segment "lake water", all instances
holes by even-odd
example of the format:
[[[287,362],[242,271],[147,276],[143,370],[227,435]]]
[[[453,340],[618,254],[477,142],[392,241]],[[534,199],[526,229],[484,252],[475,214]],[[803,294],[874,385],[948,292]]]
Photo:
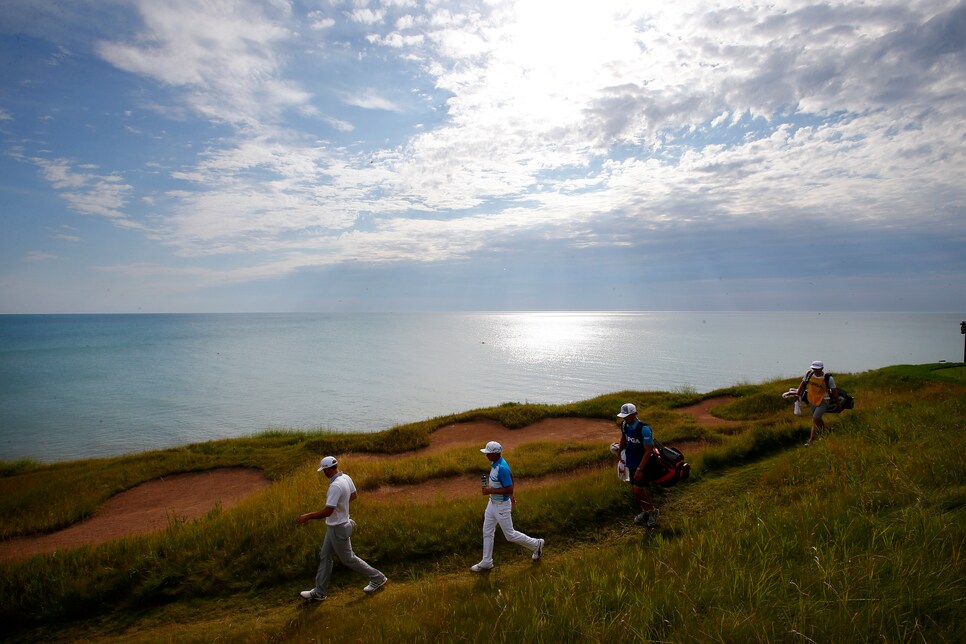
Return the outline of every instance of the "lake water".
[[[831,373],[858,372],[890,365],[962,360],[961,313],[706,313],[684,312],[622,313],[562,312],[554,313],[220,314],[202,315],[0,315],[0,460],[31,458],[48,461],[107,456],[228,437],[246,436],[271,428],[324,428],[352,432],[378,431],[402,423],[508,402],[563,403],[621,390],[693,390],[704,392],[740,383],[800,376],[813,359],[823,359]]]

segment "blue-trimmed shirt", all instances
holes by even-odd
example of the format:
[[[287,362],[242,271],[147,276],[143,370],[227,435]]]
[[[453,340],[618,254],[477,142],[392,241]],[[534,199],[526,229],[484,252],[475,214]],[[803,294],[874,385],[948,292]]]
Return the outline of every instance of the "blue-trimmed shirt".
[[[501,488],[513,485],[511,470],[506,460],[502,457],[498,460],[491,463],[491,469],[489,475],[489,488]],[[510,494],[491,494],[490,499],[496,501],[506,501],[510,499]]]
[[[628,425],[626,421],[622,423],[621,430],[625,438],[626,461],[629,467],[634,467],[641,462],[648,447],[653,446],[653,436],[651,428],[645,423],[638,418],[633,426]]]

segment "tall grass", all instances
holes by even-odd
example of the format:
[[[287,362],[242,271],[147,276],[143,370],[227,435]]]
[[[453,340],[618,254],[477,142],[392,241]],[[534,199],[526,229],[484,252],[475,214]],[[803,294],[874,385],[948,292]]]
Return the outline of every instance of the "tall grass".
[[[455,575],[444,580],[442,593],[420,586],[402,589],[359,608],[339,605],[339,637],[366,639],[373,634],[368,625],[378,623],[378,636],[389,640],[438,638],[449,641],[957,641],[966,627],[966,577],[963,484],[966,460],[954,455],[966,446],[962,397],[925,405],[896,405],[891,422],[906,428],[908,448],[899,453],[891,442],[880,440],[878,424],[858,422],[845,437],[834,432],[815,447],[784,450],[681,488],[664,505],[665,528],[658,532],[619,531],[595,542],[593,538],[556,555],[549,545],[547,559],[539,566],[524,564],[496,570],[484,579]],[[329,629],[330,609],[301,614],[293,638],[323,641],[336,633]],[[413,605],[412,611],[396,612],[403,605]]]
[[[362,598],[359,579],[338,566],[332,596],[324,604],[302,607],[295,594],[311,583],[324,527],[314,522],[300,528],[293,523],[299,512],[318,507],[325,487],[302,446],[312,436],[294,441],[301,461],[279,476],[274,486],[229,512],[214,511],[199,521],[172,524],[165,532],[0,566],[0,619],[11,637],[156,641],[395,640],[492,641],[956,641],[966,629],[966,566],[962,557],[966,540],[966,386],[933,378],[930,366],[904,367],[844,377],[860,402],[857,410],[829,418],[827,436],[808,449],[798,446],[810,422],[771,402],[784,383],[743,386],[732,410],[744,429],[692,459],[692,482],[658,494],[663,528],[648,532],[630,524],[634,503],[611,469],[581,468],[610,458],[603,446],[534,444],[516,449],[510,456],[521,487],[513,520],[519,529],[548,541],[543,561],[532,565],[527,552],[497,537],[497,569],[480,577],[467,571],[480,556],[483,497],[410,503],[361,495],[352,512],[359,525],[352,539],[358,553],[391,576],[390,586],[375,596]],[[477,451],[455,449],[435,456],[346,461],[356,482],[370,488],[379,480],[410,482],[486,468]],[[662,413],[700,398],[690,393],[623,392],[566,408],[568,414],[591,413],[631,400],[667,423],[667,434],[691,432],[692,423]],[[545,473],[549,461],[580,472],[574,479],[554,486],[526,489],[526,477]],[[509,405],[499,412],[530,418],[553,412],[541,406]],[[275,444],[277,462],[288,463],[285,448]]]

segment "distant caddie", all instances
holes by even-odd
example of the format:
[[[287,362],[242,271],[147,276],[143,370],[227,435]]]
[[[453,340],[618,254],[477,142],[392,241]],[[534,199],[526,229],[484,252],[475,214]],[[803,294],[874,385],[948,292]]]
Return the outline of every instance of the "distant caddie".
[[[323,510],[306,513],[299,516],[296,523],[302,525],[311,520],[326,519],[327,530],[320,552],[320,561],[314,588],[300,593],[303,598],[310,601],[322,601],[326,599],[335,555],[346,566],[369,579],[369,583],[363,590],[367,593],[375,592],[387,582],[387,577],[353,553],[350,540],[355,522],[349,517],[349,503],[357,498],[357,491],[351,478],[339,470],[338,461],[332,456],[327,456],[321,460],[318,471],[323,472],[330,481],[326,500],[326,506]]]
[[[545,540],[532,538],[514,529],[512,519],[512,508],[515,502],[513,482],[510,467],[502,455],[502,446],[498,442],[490,441],[480,451],[487,456],[491,466],[488,476],[484,475],[483,479],[482,494],[490,496],[484,515],[483,532],[483,559],[471,567],[472,572],[480,572],[494,568],[493,556],[496,528],[498,524],[507,540],[520,545],[532,551],[532,560],[537,561],[541,558]]]
[[[817,432],[825,427],[823,417],[824,413],[828,410],[830,401],[834,401],[838,405],[838,391],[833,376],[824,372],[824,365],[822,361],[816,360],[811,363],[810,368],[806,373],[797,391],[798,398],[803,399],[812,411],[812,426],[809,439],[803,444],[807,447],[816,440]]]
[[[621,421],[621,435],[618,451],[625,450],[626,460],[626,467],[629,474],[632,493],[637,500],[641,510],[634,520],[635,524],[645,525],[649,528],[655,528],[659,525],[657,519],[659,513],[654,507],[648,487],[648,464],[653,452],[653,435],[650,426],[638,419],[636,405],[626,402],[617,416]]]

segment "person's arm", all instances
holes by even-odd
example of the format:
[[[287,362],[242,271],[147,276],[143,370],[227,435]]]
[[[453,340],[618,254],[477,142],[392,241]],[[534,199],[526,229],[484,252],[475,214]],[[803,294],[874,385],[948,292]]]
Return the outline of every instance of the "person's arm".
[[[635,480],[642,477],[645,469],[651,457],[654,450],[653,441],[653,435],[649,427],[645,423],[641,430],[641,439],[645,449],[644,454],[638,467],[634,474]]]
[[[305,513],[299,516],[297,520],[298,525],[302,525],[311,520],[318,520],[325,519],[333,513],[336,508],[328,506],[322,510]]]
[[[813,371],[809,370],[805,375],[802,380],[798,388],[797,392],[797,396],[800,400],[804,394],[807,387],[809,381],[813,375]]]
[[[642,478],[644,472],[648,462],[652,456],[653,450],[653,445],[649,445],[645,451],[644,455],[634,474],[635,480]]]
[[[514,487],[509,471],[501,467],[499,470],[498,475],[499,479],[503,486],[498,488],[484,487],[483,492],[484,495],[497,494],[509,494],[512,499]]]
[[[340,486],[330,486],[326,496],[326,506],[323,510],[306,513],[300,516],[297,520],[298,524],[302,525],[308,521],[324,519],[332,515],[345,492]],[[356,494],[353,491],[350,496]]]
[[[506,494],[513,495],[514,486],[512,484],[504,487],[496,488],[492,488],[486,487],[482,488],[483,495],[500,494]]]

